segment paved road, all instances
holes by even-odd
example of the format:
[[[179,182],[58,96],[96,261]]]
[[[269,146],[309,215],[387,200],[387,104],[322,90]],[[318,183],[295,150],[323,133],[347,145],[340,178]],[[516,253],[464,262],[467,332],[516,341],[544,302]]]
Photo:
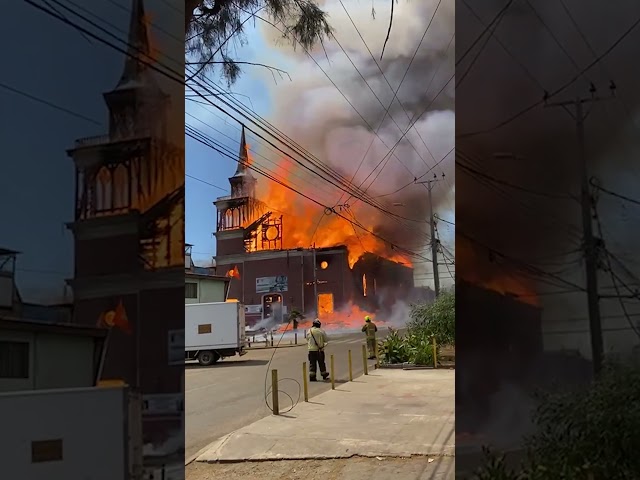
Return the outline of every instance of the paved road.
[[[284,348],[274,349],[252,350],[241,358],[226,359],[214,366],[206,367],[190,364],[186,365],[185,386],[186,408],[186,458],[189,459],[199,451],[218,438],[271,414],[265,402],[265,378],[270,385],[269,369],[277,369],[281,379],[290,378],[300,383],[300,388],[293,380],[281,380],[280,389],[295,400],[304,401],[302,389],[302,365],[308,355],[304,345]],[[329,355],[334,354],[336,380],[348,381],[348,350],[352,351],[354,378],[363,374],[361,346],[364,342],[363,334],[354,333],[335,335],[328,332],[331,341],[327,349],[327,366],[329,370]],[[310,398],[331,388],[330,382],[311,382],[308,389]],[[284,394],[280,394],[281,414],[291,407],[291,400]],[[369,360],[370,370],[375,362]]]

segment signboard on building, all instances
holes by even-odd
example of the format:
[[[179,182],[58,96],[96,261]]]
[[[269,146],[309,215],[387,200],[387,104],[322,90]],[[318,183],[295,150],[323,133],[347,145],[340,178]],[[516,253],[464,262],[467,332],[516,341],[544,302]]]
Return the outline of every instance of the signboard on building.
[[[245,314],[254,315],[260,315],[262,312],[262,305],[258,304],[259,305],[246,305],[245,308]]]
[[[260,294],[261,293],[286,292],[288,291],[288,277],[284,275],[279,276],[267,277],[260,277],[256,278],[256,293]]]
[[[184,328],[180,330],[170,330],[168,333],[168,365],[184,365],[185,355],[184,349],[185,341],[185,335]]]
[[[142,411],[143,415],[181,415],[184,410],[184,397],[182,393],[178,393],[174,394],[155,394],[143,395],[142,402]]]

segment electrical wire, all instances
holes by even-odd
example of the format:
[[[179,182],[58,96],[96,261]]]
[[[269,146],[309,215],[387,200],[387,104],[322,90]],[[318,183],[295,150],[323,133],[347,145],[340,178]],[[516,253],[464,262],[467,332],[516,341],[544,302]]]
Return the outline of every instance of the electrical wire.
[[[282,394],[288,397],[291,401],[291,406],[289,409],[279,412],[282,413],[287,413],[293,409],[300,401],[302,389],[300,382],[292,378],[287,377],[278,379],[278,394]],[[289,320],[278,341],[267,364],[266,368],[264,386],[265,398],[264,396],[265,404],[269,410],[273,411],[273,406],[269,404],[269,397],[273,390],[273,387],[268,387],[268,379],[269,369],[281,342],[292,320]],[[298,388],[298,393],[297,398],[294,402],[292,395],[291,397],[286,391],[279,389],[280,382],[288,381],[297,384]]]
[[[457,139],[468,138],[493,132],[511,123],[522,116],[540,106],[544,105],[547,100],[558,95],[572,85],[587,72],[600,63],[605,58],[628,36],[640,25],[640,17],[633,22],[631,26],[622,33],[605,51],[577,73],[566,82],[552,92],[547,96],[525,107],[516,113],[508,117],[491,127],[471,132],[456,135]]]
[[[345,6],[343,1],[339,0],[342,7],[361,40],[375,64],[391,91],[394,92],[393,88],[387,77],[381,67],[377,59],[376,59],[361,33]],[[416,128],[415,131],[433,160],[435,163],[435,158],[426,143],[423,137],[422,137]],[[399,98],[396,98],[400,106],[404,112],[408,120],[412,120],[406,108]],[[446,50],[447,52],[455,36],[455,32],[454,32],[448,45]]]
[[[456,88],[459,88],[464,80],[469,74],[487,46],[490,41],[493,37],[505,15],[509,7],[508,5],[500,14],[492,27],[487,29],[488,34],[484,42],[471,62],[466,70],[459,79],[456,83]]]
[[[153,70],[174,81],[176,81],[183,85],[189,86],[181,78],[172,76],[172,72],[171,69],[161,64],[166,70],[160,68],[145,59],[138,58],[138,56],[133,54],[129,51],[117,46],[94,33],[81,26],[76,24],[53,11],[47,9],[37,4],[32,0],[23,0],[27,3],[39,10],[80,31],[83,32],[99,41],[124,54],[129,57],[135,58],[142,63],[146,65]],[[398,246],[390,242],[359,224],[357,225],[373,235],[389,244],[392,248],[396,248],[399,250],[418,257],[425,258],[420,255]],[[138,50],[137,47],[131,45],[99,26],[94,24],[95,27],[102,31],[131,48]],[[293,189],[282,182],[278,182],[302,196],[326,208],[331,208],[324,205],[294,189]],[[208,99],[206,99],[216,108],[217,108],[228,115],[230,114]],[[199,136],[192,134],[187,135],[197,140],[206,145],[208,144],[197,137]],[[388,211],[386,212],[396,217],[405,218]],[[338,215],[350,222],[351,221],[339,213],[335,212]],[[213,148],[219,152],[222,153],[221,149]],[[239,113],[238,110],[231,107]],[[223,99],[222,103],[226,103]],[[273,180],[277,181],[276,179],[270,178]],[[197,94],[198,92],[193,89]],[[289,155],[290,158],[294,158]],[[313,173],[317,173],[312,170]],[[253,133],[256,134],[255,130]],[[272,144],[272,146],[276,146]]]
[[[466,165],[458,161],[457,166],[468,172],[486,179],[492,182],[496,183],[524,192],[549,198],[567,200],[575,200],[575,198],[569,195],[549,192],[543,192],[531,189],[515,184],[506,181],[489,175]]]
[[[599,236],[602,243],[605,255],[605,260],[607,268],[610,274],[611,280],[617,296],[620,307],[630,327],[640,339],[640,331],[634,324],[628,312],[625,304],[620,293],[620,290],[617,281],[618,277],[614,274],[608,252],[605,245],[604,235],[600,218],[596,205],[593,206],[593,211],[598,229]],[[637,296],[638,292],[633,291],[627,285],[623,283],[624,286]]]
[[[593,187],[607,194],[626,201],[640,206],[640,201],[634,199],[622,194],[617,193],[604,187],[599,184],[592,178],[590,182]]]
[[[496,15],[492,20],[476,38],[470,45],[467,49],[460,57],[456,59],[456,66],[458,66],[464,59],[473,49],[475,46],[481,39],[489,30],[503,15],[510,7],[515,0],[508,0],[502,8]]]
[[[355,225],[389,245],[394,249],[412,256],[416,256],[425,259],[423,256],[389,241],[383,237],[368,229],[358,222],[355,222],[334,209],[288,185],[284,182],[263,171],[255,165],[251,165],[248,167],[260,175],[264,176],[303,197],[319,206],[330,210],[336,215]],[[214,140],[207,137],[189,125],[186,124],[187,135],[197,141],[211,148],[221,154],[239,163],[241,161],[232,154],[223,150],[221,145]]]
[[[119,51],[124,54],[131,57],[138,57],[134,55],[129,51],[125,50],[110,42],[89,31],[85,28],[80,26],[65,18],[37,4],[31,0],[23,0],[27,3],[49,15],[70,26],[82,32],[86,33],[90,36],[109,46],[114,49]],[[153,70],[165,76],[174,81],[177,81],[183,85],[187,86],[193,90],[198,93],[192,86],[186,84],[182,78],[172,76],[171,73],[175,73],[169,68],[163,65],[167,70],[161,69],[144,59],[136,58],[137,60],[146,65]],[[100,30],[106,33],[110,36],[123,43],[131,49],[140,50],[136,47],[131,45],[99,26],[94,23],[93,25]],[[373,206],[385,212],[389,215],[396,217],[405,218],[386,210],[370,202],[366,202]],[[236,118],[235,118],[222,108],[205,98],[211,105],[238,121]],[[242,113],[238,111],[238,109],[232,106],[226,101],[222,100],[222,103],[224,103],[231,108],[242,115]],[[280,149],[277,149],[285,154],[299,163],[301,163],[288,154]],[[318,173],[310,169],[311,172],[319,175]],[[287,139],[294,143],[292,140],[287,137]],[[74,13],[78,16],[83,17],[76,13]],[[275,147],[271,142],[268,143]],[[201,83],[197,84],[202,87]],[[260,128],[264,130],[264,126]],[[362,192],[362,196],[364,196],[364,192]],[[253,131],[254,135],[257,132]],[[217,89],[216,85],[213,87]],[[265,138],[259,135],[259,136],[264,139]],[[406,219],[409,220],[414,220],[412,219]],[[320,175],[321,179],[323,177]],[[291,145],[288,146],[291,148]],[[281,132],[278,133],[282,134]]]
[[[84,120],[97,126],[103,126],[105,122],[100,122],[90,117],[53,103],[14,87],[0,82],[0,88],[4,89],[15,94],[26,97],[33,101],[40,103],[57,110],[72,116],[76,118]]]

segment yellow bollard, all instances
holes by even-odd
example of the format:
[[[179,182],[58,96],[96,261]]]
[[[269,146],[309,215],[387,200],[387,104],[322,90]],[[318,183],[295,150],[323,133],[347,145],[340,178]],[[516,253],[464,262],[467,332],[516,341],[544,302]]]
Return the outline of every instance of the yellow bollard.
[[[303,382],[304,398],[305,402],[308,402],[308,387],[307,366],[307,362],[303,362],[302,366],[303,374]]]
[[[368,375],[368,369],[367,358],[366,345],[363,344],[362,347],[362,355],[363,363],[364,375]]]
[[[434,364],[434,368],[438,369],[437,368],[437,349],[435,335],[432,340],[433,340],[433,350]]]
[[[335,390],[335,380],[334,361],[334,357],[333,353],[330,357],[330,368],[331,382],[331,386],[332,390]]]
[[[376,339],[374,346],[375,357],[376,361],[375,366],[376,369],[379,368],[379,360],[378,347],[378,343]]]
[[[351,351],[350,349],[348,352],[348,359],[349,377],[349,381],[353,381],[352,361],[352,356]]]
[[[278,386],[278,378],[277,371],[275,368],[272,372],[272,409],[274,415],[279,415],[279,409]]]

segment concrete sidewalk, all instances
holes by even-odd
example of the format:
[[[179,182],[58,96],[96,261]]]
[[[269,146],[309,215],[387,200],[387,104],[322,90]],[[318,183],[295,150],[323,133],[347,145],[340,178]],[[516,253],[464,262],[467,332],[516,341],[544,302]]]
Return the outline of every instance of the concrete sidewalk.
[[[328,459],[347,458],[355,456],[370,457],[454,456],[455,370],[374,370],[370,375],[360,377],[354,381],[336,385],[336,390],[320,394],[307,403],[302,401],[291,412],[278,416],[270,416],[238,430],[214,442],[204,453],[197,458],[197,462],[241,462],[246,461]]]

